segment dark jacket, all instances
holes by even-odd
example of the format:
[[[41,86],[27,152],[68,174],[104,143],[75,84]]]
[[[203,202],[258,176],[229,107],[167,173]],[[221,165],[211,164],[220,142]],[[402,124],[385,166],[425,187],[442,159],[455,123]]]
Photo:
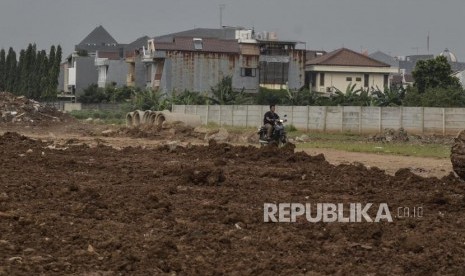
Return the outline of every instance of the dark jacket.
[[[275,120],[277,120],[279,119],[279,115],[270,111],[269,111],[265,113],[264,118],[264,124],[269,124],[273,125],[275,124]]]

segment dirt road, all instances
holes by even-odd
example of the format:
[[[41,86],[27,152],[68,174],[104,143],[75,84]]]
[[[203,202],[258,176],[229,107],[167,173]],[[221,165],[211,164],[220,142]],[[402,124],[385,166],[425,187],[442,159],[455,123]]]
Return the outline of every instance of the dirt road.
[[[420,157],[402,156],[383,154],[375,154],[367,153],[349,152],[331,149],[305,149],[304,151],[310,155],[323,154],[330,163],[335,164],[347,164],[355,162],[361,163],[371,167],[377,167],[384,170],[389,174],[393,175],[398,170],[402,168],[408,168],[416,174],[426,177],[434,176],[441,177],[449,174],[452,170],[452,165],[449,158],[428,158]]]

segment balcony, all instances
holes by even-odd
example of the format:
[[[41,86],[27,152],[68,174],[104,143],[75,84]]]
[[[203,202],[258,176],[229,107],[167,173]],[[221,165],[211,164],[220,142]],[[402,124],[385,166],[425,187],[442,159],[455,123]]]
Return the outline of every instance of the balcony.
[[[147,51],[147,50],[141,54],[141,58],[142,62],[152,62],[157,58],[162,58],[162,59],[166,58],[166,51]]]
[[[108,66],[109,64],[109,62],[107,58],[96,58],[94,63],[96,67],[97,66]]]
[[[146,54],[142,54],[141,58],[142,62],[146,63],[151,62],[153,62],[154,56],[154,54],[152,53],[144,53]]]

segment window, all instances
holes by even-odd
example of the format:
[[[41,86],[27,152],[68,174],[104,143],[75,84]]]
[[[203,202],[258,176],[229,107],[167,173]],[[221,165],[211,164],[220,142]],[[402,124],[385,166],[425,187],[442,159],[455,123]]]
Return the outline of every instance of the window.
[[[359,82],[361,82],[361,77],[356,77],[356,81]]]
[[[346,77],[346,81],[352,82],[350,81],[352,81],[352,77]]]
[[[202,50],[203,48],[203,43],[202,38],[193,38],[194,49],[197,50]]]
[[[241,76],[246,77],[256,77],[256,68],[243,68],[245,67],[241,68]]]
[[[388,81],[389,75],[385,74],[384,76],[384,80],[383,85],[384,87],[388,87]]]
[[[260,61],[259,83],[262,84],[283,85],[287,83],[289,74],[289,63],[273,62],[268,62],[262,61],[261,63]]]
[[[364,74],[364,87],[369,87],[369,74]]]
[[[311,73],[310,78],[311,85],[312,87],[316,87],[317,76],[316,73]]]
[[[325,78],[325,74],[324,73],[320,73],[320,86],[324,86]]]

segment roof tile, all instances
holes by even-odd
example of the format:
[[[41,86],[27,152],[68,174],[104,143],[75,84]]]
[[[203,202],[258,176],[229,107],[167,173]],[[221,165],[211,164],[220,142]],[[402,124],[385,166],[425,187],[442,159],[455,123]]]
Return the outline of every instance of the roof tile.
[[[362,54],[356,52],[346,48],[342,48],[322,56],[308,61],[305,65],[319,65],[342,66],[355,66],[366,67],[364,66],[371,67],[391,67],[388,64],[381,62]]]

